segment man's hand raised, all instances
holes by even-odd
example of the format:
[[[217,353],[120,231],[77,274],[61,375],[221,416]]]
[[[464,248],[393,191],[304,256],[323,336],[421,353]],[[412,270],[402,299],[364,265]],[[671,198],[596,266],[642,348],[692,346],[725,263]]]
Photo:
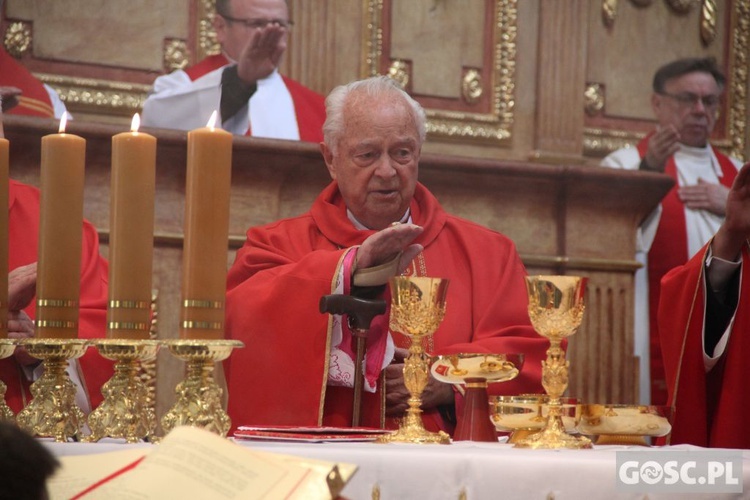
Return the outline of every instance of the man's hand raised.
[[[424,230],[421,226],[408,223],[406,224],[395,224],[369,236],[362,244],[358,250],[354,269],[362,269],[380,265],[389,262],[401,253],[397,272],[402,272],[423,248],[420,244],[411,244]]]
[[[277,24],[271,23],[262,28],[256,28],[239,56],[237,72],[239,77],[247,86],[255,84],[258,80],[268,77],[279,64],[282,56],[286,49],[286,41],[285,36],[287,29]]]

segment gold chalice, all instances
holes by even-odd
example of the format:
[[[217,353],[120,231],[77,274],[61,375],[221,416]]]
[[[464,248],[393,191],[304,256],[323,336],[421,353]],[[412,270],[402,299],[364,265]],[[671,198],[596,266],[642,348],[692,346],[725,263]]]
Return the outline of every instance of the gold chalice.
[[[0,421],[4,420],[9,421],[14,421],[14,415],[12,411],[5,401],[6,386],[0,379]],[[10,356],[14,353],[16,346],[16,341],[13,339],[4,338],[0,340],[0,359],[4,359]]]
[[[453,436],[454,441],[472,441],[497,442],[497,433],[492,423],[489,412],[490,408],[488,392],[488,384],[512,380],[518,375],[523,365],[524,355],[520,354],[460,353],[433,357],[430,371],[437,380],[464,388],[464,401],[463,410],[458,419],[457,426]]]
[[[409,407],[398,431],[379,437],[378,442],[425,443],[433,443],[446,444],[450,443],[450,436],[444,432],[433,433],[425,429],[421,417],[421,395],[428,382],[429,372],[429,360],[422,347],[422,339],[434,333],[445,316],[447,287],[449,283],[447,279],[423,277],[398,277],[390,278],[391,297],[390,329],[407,335],[411,341],[409,355],[405,361],[403,371],[405,384],[410,394]]]
[[[568,385],[568,369],[569,363],[565,358],[565,353],[561,346],[563,339],[573,335],[581,323],[583,315],[586,278],[571,276],[528,276],[526,280],[529,302],[528,309],[530,320],[536,331],[550,341],[547,357],[543,362],[542,384],[549,398],[547,405],[548,409],[547,421],[543,430],[515,444],[516,447],[540,449],[550,449],[567,448],[576,449],[592,447],[590,440],[581,436],[572,436],[566,433],[562,418],[561,397]]]
[[[578,425],[578,430],[583,434],[597,437],[595,441],[597,445],[609,444],[649,446],[645,437],[663,437],[671,431],[672,408],[670,406],[626,404],[587,404],[582,406],[582,412],[581,419]]]

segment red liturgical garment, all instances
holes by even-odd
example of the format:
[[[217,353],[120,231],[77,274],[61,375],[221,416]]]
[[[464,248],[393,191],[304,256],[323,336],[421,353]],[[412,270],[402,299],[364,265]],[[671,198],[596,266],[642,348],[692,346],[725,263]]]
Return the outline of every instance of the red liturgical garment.
[[[327,386],[331,343],[331,319],[317,310],[321,296],[332,293],[344,253],[374,232],[356,230],[347,217],[345,205],[334,181],[320,194],[307,214],[248,230],[246,243],[238,252],[228,278],[227,313],[227,331],[230,337],[245,342],[246,347],[234,351],[226,363],[229,392],[229,413],[234,425],[350,425],[353,389]],[[450,278],[445,318],[426,348],[433,354],[468,352],[523,353],[527,356],[521,374],[513,381],[490,385],[490,391],[507,394],[541,392],[541,362],[549,343],[533,331],[528,318],[524,268],[513,243],[503,235],[474,223],[447,214],[424,186],[418,184],[410,209],[413,222],[424,227],[424,231],[415,242],[424,245],[424,250],[412,263],[406,274]],[[382,383],[378,383],[377,393],[364,393],[362,426],[380,426],[384,423],[382,411]],[[427,411],[423,414],[427,429],[447,428],[437,411]]]
[[[720,361],[707,374],[704,367],[703,348],[703,336],[705,309],[704,268],[707,246],[683,266],[673,269],[662,281],[659,315],[659,329],[670,403],[675,409],[671,444],[687,443],[707,447],[735,448],[750,449],[750,428],[747,424],[745,400],[750,390],[747,360],[750,353],[750,309],[743,307],[748,290],[740,288],[739,304],[728,343]],[[745,288],[750,281],[750,254],[746,246],[742,253],[742,267],[741,286]]]

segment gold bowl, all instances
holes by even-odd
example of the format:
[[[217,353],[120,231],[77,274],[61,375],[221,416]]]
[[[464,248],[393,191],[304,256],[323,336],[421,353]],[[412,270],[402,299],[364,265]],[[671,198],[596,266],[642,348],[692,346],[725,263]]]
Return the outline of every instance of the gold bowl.
[[[619,444],[648,445],[645,437],[661,437],[667,435],[671,430],[671,407],[667,406],[647,405],[609,404],[584,404],[581,409],[581,417],[578,427],[578,431],[583,434],[597,437],[596,444]]]
[[[533,434],[542,430],[547,423],[548,409],[548,396],[540,394],[527,394],[515,396],[490,396],[490,411],[491,419],[497,431],[502,432],[511,432],[509,442],[514,443]],[[575,433],[581,414],[581,407],[577,398],[561,397],[561,417],[566,433]]]

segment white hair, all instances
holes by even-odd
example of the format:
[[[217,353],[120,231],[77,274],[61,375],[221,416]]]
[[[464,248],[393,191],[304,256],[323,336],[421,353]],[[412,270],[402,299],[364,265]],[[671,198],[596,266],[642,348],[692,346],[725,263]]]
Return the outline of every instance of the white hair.
[[[416,101],[393,80],[386,76],[381,75],[348,83],[334,88],[326,98],[326,120],[323,127],[324,141],[328,148],[335,152],[339,141],[345,129],[344,110],[347,103],[357,94],[364,94],[384,100],[389,97],[400,97],[408,104],[416,125],[420,143],[423,143],[426,137],[426,117],[422,106]]]

